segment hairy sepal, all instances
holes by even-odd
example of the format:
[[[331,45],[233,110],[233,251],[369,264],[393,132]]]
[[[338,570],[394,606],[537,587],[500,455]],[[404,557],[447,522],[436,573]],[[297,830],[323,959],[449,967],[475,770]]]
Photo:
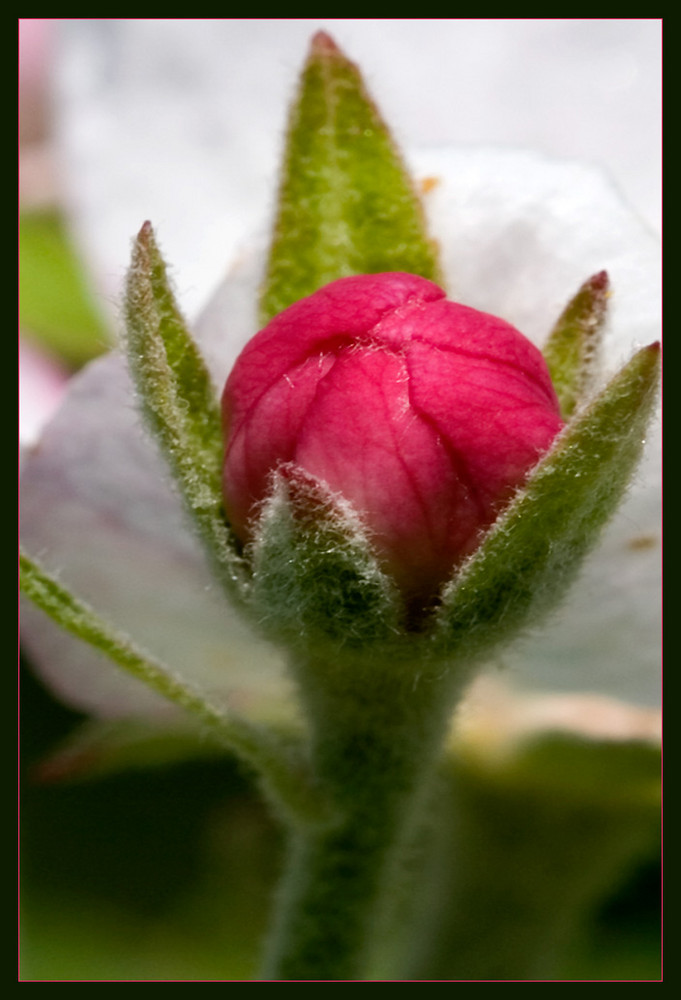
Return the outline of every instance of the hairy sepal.
[[[554,326],[543,351],[560,404],[563,417],[567,419],[584,400],[593,387],[598,365],[600,349],[610,293],[608,272],[602,271],[587,279],[567,305]]]
[[[391,135],[367,91],[358,67],[345,57],[329,36],[320,31],[313,40],[290,116],[274,232],[260,304],[262,325],[288,306],[335,279],[354,274],[403,271],[438,281],[442,279],[435,244],[427,235],[423,211],[412,182]]]
[[[221,473],[223,450],[219,405],[206,365],[177,305],[167,274],[166,266],[156,243],[151,225],[147,222],[143,226],[134,244],[132,262],[127,279],[125,305],[127,359],[131,375],[139,395],[142,415],[166,462],[196,530],[206,549],[213,569],[230,596],[240,596],[242,569],[233,539],[224,519],[222,507]]]
[[[378,565],[362,523],[350,505],[321,482],[295,465],[282,465],[273,475],[271,492],[263,504],[249,551],[252,573],[250,608],[264,632],[275,640],[306,655],[323,653],[355,656],[392,642],[398,631],[400,600],[395,586]]]

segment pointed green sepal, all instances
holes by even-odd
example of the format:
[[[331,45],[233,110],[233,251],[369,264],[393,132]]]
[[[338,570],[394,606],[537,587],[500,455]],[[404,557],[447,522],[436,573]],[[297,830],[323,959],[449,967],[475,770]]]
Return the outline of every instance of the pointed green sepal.
[[[439,655],[456,655],[465,660],[474,660],[489,653],[493,647],[514,637],[524,626],[533,625],[558,601],[576,574],[583,559],[598,538],[599,533],[623,497],[642,450],[646,428],[655,406],[659,373],[659,345],[654,344],[639,351],[592,402],[563,431],[504,514],[497,521],[476,552],[445,589],[433,637]]]
[[[314,37],[297,96],[291,112],[273,241],[261,301],[261,317],[263,325],[283,309],[335,279],[354,274],[404,270],[439,282],[441,278],[434,244],[426,235],[423,211],[409,176],[387,128],[366,91],[359,69],[343,55],[329,36],[321,32]]]
[[[587,280],[568,304],[553,328],[543,351],[560,404],[563,417],[568,419],[592,388],[609,296],[609,281],[607,272],[602,271]]]
[[[127,279],[125,305],[128,364],[140,398],[142,413],[168,464],[177,486],[218,577],[232,595],[238,594],[241,575],[240,561],[222,513],[221,473],[223,449],[219,404],[207,368],[176,304],[164,262],[155,241],[151,225],[147,221],[135,241],[131,266]]]
[[[252,610],[267,633],[289,647],[306,653],[330,650],[356,654],[394,637],[397,631],[400,603],[395,586],[379,568],[360,520],[346,501],[331,492],[317,479],[295,465],[281,466],[274,477],[273,488],[263,507],[251,553],[253,578],[251,597]]]

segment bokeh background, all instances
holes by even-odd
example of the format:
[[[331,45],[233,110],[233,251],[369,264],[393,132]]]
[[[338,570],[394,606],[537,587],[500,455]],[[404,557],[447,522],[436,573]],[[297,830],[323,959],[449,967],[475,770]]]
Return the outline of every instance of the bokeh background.
[[[203,304],[239,245],[269,219],[286,111],[311,34],[324,27],[362,68],[370,89],[403,148],[457,144],[512,146],[535,149],[554,156],[588,161],[606,170],[627,201],[655,229],[660,222],[660,101],[661,20],[657,19],[300,19],[68,19],[23,21],[21,36],[23,64],[31,78],[23,97],[41,105],[41,127],[53,143],[55,188],[66,204],[108,301],[114,303],[127,260],[130,236],[140,226],[140,215],[151,217],[182,280],[179,292],[190,315]]]

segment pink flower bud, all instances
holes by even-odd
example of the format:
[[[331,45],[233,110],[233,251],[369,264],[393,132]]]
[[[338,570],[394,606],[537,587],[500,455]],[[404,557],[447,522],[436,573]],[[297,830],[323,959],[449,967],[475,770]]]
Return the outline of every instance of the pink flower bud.
[[[330,284],[276,316],[244,349],[227,381],[222,400],[226,445],[224,492],[227,515],[237,535],[246,543],[258,503],[269,493],[271,472],[282,463],[295,463],[350,501],[369,530],[377,555],[408,597],[431,597],[461,561],[476,549],[481,537],[562,427],[558,402],[542,355],[522,334],[501,319],[446,300],[444,291],[430,281],[403,272],[347,277]]]

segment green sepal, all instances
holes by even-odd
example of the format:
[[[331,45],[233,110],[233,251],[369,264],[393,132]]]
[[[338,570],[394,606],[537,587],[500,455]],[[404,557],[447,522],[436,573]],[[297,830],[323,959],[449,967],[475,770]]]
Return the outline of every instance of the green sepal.
[[[591,389],[598,360],[599,349],[606,316],[609,293],[609,281],[607,272],[603,271],[594,275],[587,280],[568,304],[556,323],[545,345],[543,352],[561,407],[563,418],[569,418]]]
[[[487,535],[476,552],[445,588],[433,635],[434,648],[439,655],[459,657],[469,661],[485,656],[492,648],[513,638],[523,627],[536,624],[564,593],[600,532],[623,497],[643,447],[646,428],[656,403],[659,368],[659,345],[654,344],[639,351],[592,402],[562,432],[547,455],[540,462],[526,484]]]
[[[353,274],[405,271],[438,281],[441,277],[434,243],[427,236],[422,208],[408,173],[387,128],[365,88],[359,68],[347,59],[327,34],[320,32],[314,37],[290,117],[274,234],[260,305],[263,325],[285,308],[333,280]]]
[[[304,653],[347,653],[355,655],[395,637],[400,610],[400,600],[394,584],[380,569],[360,520],[346,501],[331,492],[317,479],[295,465],[281,466],[273,478],[273,488],[263,507],[250,552],[252,573],[251,610],[266,633],[292,650]]]
[[[129,368],[140,398],[142,414],[165,459],[218,578],[232,596],[241,596],[242,568],[234,540],[225,522],[222,506],[221,477],[223,446],[219,405],[206,365],[189,332],[175,300],[164,263],[155,241],[151,225],[147,222],[143,226],[134,245],[132,261],[126,284],[125,313],[127,336],[126,345]]]

